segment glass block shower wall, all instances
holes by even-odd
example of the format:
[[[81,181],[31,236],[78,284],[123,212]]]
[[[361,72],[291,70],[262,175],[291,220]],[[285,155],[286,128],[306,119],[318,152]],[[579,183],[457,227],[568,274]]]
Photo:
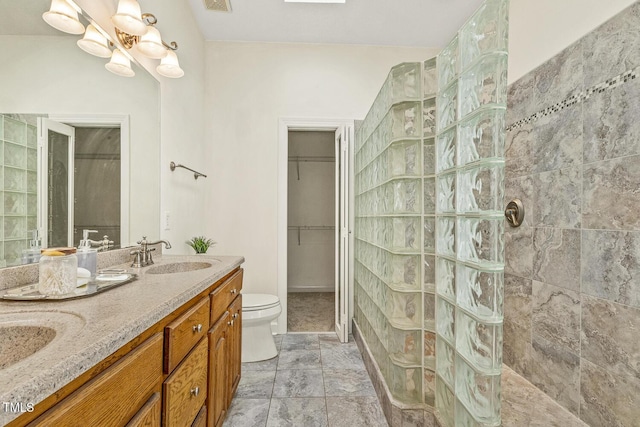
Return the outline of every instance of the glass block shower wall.
[[[435,405],[444,425],[499,425],[502,318],[504,121],[506,90],[508,0],[487,0],[437,58],[420,63],[405,63],[392,68],[369,113],[356,133],[355,184],[355,320],[394,398],[402,403]]]
[[[395,399],[410,403],[422,403],[426,398],[432,405],[435,397],[435,335],[433,309],[423,308],[424,277],[430,277],[428,287],[432,308],[435,303],[434,273],[424,274],[421,267],[425,249],[429,251],[432,265],[435,257],[433,233],[423,239],[423,230],[426,223],[433,230],[435,210],[433,191],[435,183],[435,165],[434,161],[436,72],[435,59],[424,63],[406,63],[398,65],[391,70],[370,111],[356,134],[355,181],[355,319]],[[425,345],[432,349],[425,365],[424,351]],[[425,376],[429,378],[428,384],[422,384]],[[431,331],[425,334],[425,322]],[[425,221],[425,211],[432,216]]]
[[[504,118],[506,107],[508,30],[508,0],[487,0],[459,31],[457,37],[437,56],[438,86],[437,105],[436,180],[436,408],[443,424],[450,426],[500,426],[500,379],[502,360],[504,233],[503,199],[504,187]]]
[[[22,250],[28,247],[28,230],[33,230],[37,228],[37,132],[36,115],[0,115],[0,201],[0,247],[0,267],[22,264],[21,259]]]

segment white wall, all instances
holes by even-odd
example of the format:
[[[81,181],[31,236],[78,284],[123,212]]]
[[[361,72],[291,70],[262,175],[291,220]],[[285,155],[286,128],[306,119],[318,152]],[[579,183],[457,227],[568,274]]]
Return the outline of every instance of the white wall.
[[[633,4],[634,0],[513,0],[510,4],[509,53],[509,83],[515,81],[548,60],[579,39],[627,7]]]
[[[245,291],[277,294],[277,218],[286,212],[278,212],[277,204],[278,162],[278,118],[287,117],[362,119],[366,114],[391,67],[403,61],[420,61],[436,55],[435,49],[333,45],[206,42],[206,134],[213,187],[212,198],[208,206],[209,234],[220,243],[212,252],[220,254],[237,254],[245,256]]]
[[[329,132],[289,131],[288,135],[289,157],[321,157],[325,159],[333,158],[334,161],[292,161],[288,163],[288,226],[335,226],[335,131]],[[299,230],[288,230],[287,285],[288,292],[335,292],[335,229],[322,229],[320,230]]]
[[[186,245],[185,241],[194,236],[207,234],[207,225],[210,220],[205,201],[212,188],[212,167],[205,155],[206,151],[204,140],[204,89],[205,85],[204,64],[204,40],[190,9],[184,2],[172,0],[140,0],[142,12],[148,11],[154,14],[158,20],[157,26],[166,42],[176,41],[179,47],[176,52],[185,74],[182,78],[174,79],[158,76],[161,87],[161,135],[162,145],[160,165],[160,176],[161,199],[160,216],[169,211],[170,221],[170,230],[166,230],[161,220],[160,235],[171,242],[172,248],[168,253],[181,254],[193,253],[192,249]],[[177,169],[172,173],[168,167],[171,161],[188,166],[210,176],[195,180],[193,174],[183,169]],[[152,67],[151,72],[156,73]]]

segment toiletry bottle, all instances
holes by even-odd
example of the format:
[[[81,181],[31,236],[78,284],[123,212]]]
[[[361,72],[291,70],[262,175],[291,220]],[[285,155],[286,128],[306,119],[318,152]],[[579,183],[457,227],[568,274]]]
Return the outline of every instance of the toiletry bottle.
[[[22,251],[22,264],[26,264],[35,263],[39,262],[41,253],[41,240],[39,237],[38,231],[39,230],[35,229],[31,231],[32,235],[32,239],[29,241],[30,247]]]
[[[93,230],[83,229],[83,237],[79,245],[76,253],[78,260],[78,267],[88,270],[91,274],[92,279],[96,276],[97,262],[97,249],[91,247],[91,241],[89,238],[89,233],[97,233],[97,230]]]

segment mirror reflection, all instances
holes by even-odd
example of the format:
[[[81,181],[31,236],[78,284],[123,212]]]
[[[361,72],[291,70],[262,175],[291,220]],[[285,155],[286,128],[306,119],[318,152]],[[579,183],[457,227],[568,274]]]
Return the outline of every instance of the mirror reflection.
[[[129,246],[144,235],[159,235],[160,128],[159,83],[140,67],[135,68],[135,77],[126,78],[113,75],[104,68],[104,60],[84,53],[75,43],[82,37],[61,33],[49,27],[41,17],[51,4],[46,0],[23,2],[0,0],[0,49],[5,60],[0,85],[0,267],[21,264],[23,251],[40,240],[44,246],[78,246],[83,230],[96,230],[88,235],[98,249]],[[30,231],[38,229],[40,238],[34,238]]]

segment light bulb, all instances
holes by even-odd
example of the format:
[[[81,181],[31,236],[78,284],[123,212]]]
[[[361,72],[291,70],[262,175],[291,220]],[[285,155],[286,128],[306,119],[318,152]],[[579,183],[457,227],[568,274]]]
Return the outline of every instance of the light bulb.
[[[148,26],[148,29],[146,34],[140,37],[140,39],[137,45],[138,50],[147,57],[155,59],[160,59],[165,57],[167,53],[167,49],[163,46],[160,34],[156,28],[152,26]]]
[[[184,75],[184,71],[180,67],[178,62],[177,55],[171,50],[167,50],[167,53],[165,57],[161,59],[161,64],[157,66],[156,71],[161,75],[165,77],[174,78],[179,78]]]
[[[46,22],[53,27],[61,31],[72,34],[82,34],[85,30],[84,26],[79,20],[77,11],[65,0],[52,0],[51,6],[49,11],[45,12],[42,16],[45,21]]]
[[[111,56],[111,51],[108,46],[106,38],[91,24],[89,24],[86,29],[84,37],[77,41],[77,45],[86,52],[99,57],[108,58]]]
[[[109,63],[105,64],[105,68],[115,74],[126,77],[131,77],[135,75],[135,73],[131,67],[129,58],[124,55],[120,50],[116,48],[113,52]]]
[[[119,0],[117,11],[115,15],[111,18],[116,27],[129,34],[141,36],[147,32],[147,25],[142,20],[140,6],[136,0]]]

